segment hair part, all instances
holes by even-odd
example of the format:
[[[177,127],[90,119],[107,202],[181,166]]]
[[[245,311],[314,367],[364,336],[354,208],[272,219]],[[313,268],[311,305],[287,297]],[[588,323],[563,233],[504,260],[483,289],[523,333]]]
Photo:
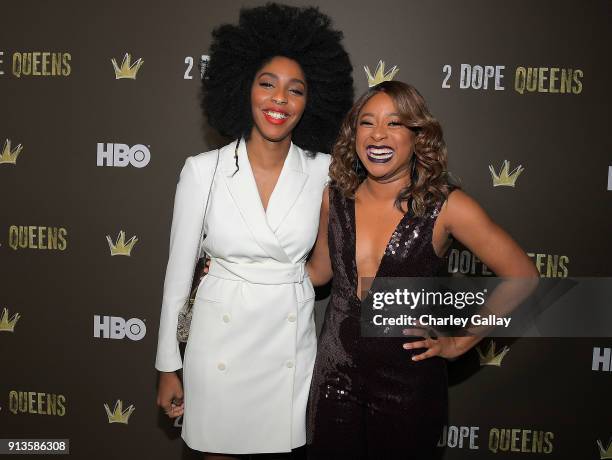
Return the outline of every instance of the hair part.
[[[414,151],[411,157],[411,183],[400,191],[395,201],[395,205],[402,213],[408,207],[418,216],[422,216],[434,205],[444,201],[452,190],[459,187],[447,171],[447,152],[440,123],[431,115],[421,94],[411,85],[397,81],[386,81],[370,89],[357,100],[343,121],[337,141],[332,149],[332,161],[330,167],[330,176],[333,186],[337,188],[347,197],[354,198],[355,192],[367,175],[367,171],[359,159],[356,150],[356,133],[359,114],[370,99],[377,94],[385,93],[393,100],[402,123],[413,132],[413,145]]]

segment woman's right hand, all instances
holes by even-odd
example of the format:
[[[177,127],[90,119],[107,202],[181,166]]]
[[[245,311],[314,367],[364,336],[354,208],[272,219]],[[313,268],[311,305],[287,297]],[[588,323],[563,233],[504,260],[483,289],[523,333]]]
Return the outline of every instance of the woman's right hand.
[[[157,401],[157,405],[163,408],[166,414],[171,418],[175,418],[183,414],[184,410],[183,389],[182,384],[176,372],[159,372],[159,383]]]

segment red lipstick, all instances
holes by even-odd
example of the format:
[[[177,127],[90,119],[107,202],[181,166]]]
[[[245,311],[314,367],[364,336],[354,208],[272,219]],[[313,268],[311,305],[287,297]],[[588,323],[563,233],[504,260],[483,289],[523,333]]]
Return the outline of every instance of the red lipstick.
[[[288,113],[281,110],[275,109],[264,109],[263,112],[265,119],[272,124],[280,125],[286,122],[289,117]]]

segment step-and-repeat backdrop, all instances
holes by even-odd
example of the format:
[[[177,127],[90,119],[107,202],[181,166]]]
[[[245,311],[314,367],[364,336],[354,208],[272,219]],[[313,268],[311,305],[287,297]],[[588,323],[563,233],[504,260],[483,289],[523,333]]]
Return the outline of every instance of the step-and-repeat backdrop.
[[[237,20],[240,7],[261,4],[254,1],[191,1],[178,2],[3,2],[0,65],[0,438],[68,438],[74,459],[196,458],[180,439],[181,419],[170,421],[156,406],[155,350],[175,186],[185,158],[228,142],[204,124],[199,105],[200,80],[214,26]],[[610,139],[612,11],[611,2],[545,1],[337,1],[309,1],[322,8],[345,34],[345,45],[351,56],[357,95],[369,86],[365,66],[370,73],[396,71],[395,79],[412,83],[420,90],[445,129],[451,169],[466,189],[528,252],[542,277],[612,276],[612,143]],[[445,459],[550,458],[590,460],[612,458],[612,338],[541,339],[488,340],[450,365],[450,422],[439,438]],[[469,250],[456,246],[448,253],[448,273],[486,277],[493,274]],[[324,290],[317,305],[319,320],[326,303]]]

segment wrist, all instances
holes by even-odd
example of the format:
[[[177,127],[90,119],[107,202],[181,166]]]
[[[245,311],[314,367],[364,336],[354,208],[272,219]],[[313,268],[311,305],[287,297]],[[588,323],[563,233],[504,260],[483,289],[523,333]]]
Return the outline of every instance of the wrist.
[[[460,355],[465,353],[478,343],[482,338],[481,336],[464,336],[462,337],[456,337],[455,340],[457,350]]]

